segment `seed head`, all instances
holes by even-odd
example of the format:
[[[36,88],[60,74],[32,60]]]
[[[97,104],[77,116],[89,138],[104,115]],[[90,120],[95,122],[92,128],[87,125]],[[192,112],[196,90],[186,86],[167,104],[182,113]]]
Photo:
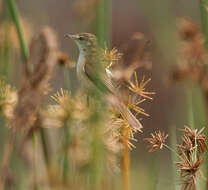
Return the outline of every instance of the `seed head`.
[[[145,88],[145,86],[152,80],[150,79],[149,79],[145,81],[145,77],[143,77],[141,82],[139,84],[138,79],[136,72],[134,74],[134,78],[135,82],[129,82],[129,87],[128,85],[129,90],[133,92],[138,94],[139,95],[144,98],[150,99],[152,100],[151,94],[152,95],[156,93],[153,92],[147,92]]]
[[[188,158],[183,151],[182,157],[183,159],[179,162],[176,163],[177,167],[179,168],[182,180],[182,190],[196,190],[196,175],[199,170],[199,168],[203,162],[203,160],[199,157],[197,157],[197,159],[190,157]]]
[[[156,133],[151,133],[151,136],[153,137],[149,138],[145,138],[144,141],[146,141],[150,143],[149,148],[149,152],[154,152],[158,150],[158,149],[162,149],[164,145],[166,138],[167,140],[168,134],[164,134],[166,133],[159,131],[154,132]]]
[[[195,129],[190,129],[189,127],[185,126],[183,130],[182,130],[184,133],[182,145],[182,147],[190,148],[189,150],[194,147],[197,146],[197,148],[199,152],[200,153],[204,153],[207,149],[206,136],[204,134],[200,134],[203,132],[204,128],[200,129],[201,130]]]

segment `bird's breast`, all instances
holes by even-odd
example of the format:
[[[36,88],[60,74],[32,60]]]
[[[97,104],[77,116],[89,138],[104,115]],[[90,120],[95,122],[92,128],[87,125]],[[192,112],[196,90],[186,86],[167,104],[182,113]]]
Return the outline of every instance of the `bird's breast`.
[[[91,81],[90,81],[85,73],[85,67],[86,59],[84,55],[80,54],[78,60],[76,70],[78,79],[79,79],[81,86],[85,88],[89,88],[90,86]]]

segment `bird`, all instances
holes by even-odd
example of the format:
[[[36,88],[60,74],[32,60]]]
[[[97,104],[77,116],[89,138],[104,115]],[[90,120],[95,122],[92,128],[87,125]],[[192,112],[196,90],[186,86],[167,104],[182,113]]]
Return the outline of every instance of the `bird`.
[[[102,93],[110,97],[110,103],[121,115],[134,129],[142,132],[142,125],[138,119],[134,116],[128,108],[123,102],[116,87],[110,77],[109,77],[101,60],[101,56],[99,52],[99,47],[97,38],[94,34],[90,33],[80,33],[76,34],[66,34],[65,36],[72,39],[77,45],[79,49],[79,55],[78,60],[76,66],[76,70],[78,78],[83,88],[87,89],[92,88],[96,88]]]

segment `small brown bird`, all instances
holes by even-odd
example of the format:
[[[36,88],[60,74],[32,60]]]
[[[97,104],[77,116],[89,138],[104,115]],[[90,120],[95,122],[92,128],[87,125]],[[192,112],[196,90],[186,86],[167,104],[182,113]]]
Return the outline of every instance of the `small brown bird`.
[[[86,88],[96,87],[103,93],[112,97],[113,101],[109,102],[115,107],[117,111],[119,111],[123,118],[127,120],[129,124],[137,130],[141,130],[142,126],[141,124],[136,118],[122,101],[118,91],[116,89],[111,80],[106,73],[106,71],[103,64],[102,63],[99,52],[99,48],[96,36],[90,33],[79,33],[81,34],[76,34],[72,35],[68,34],[65,36],[69,37],[74,40],[77,45],[78,45],[80,53],[79,56],[76,68],[77,74],[81,84],[82,85]]]

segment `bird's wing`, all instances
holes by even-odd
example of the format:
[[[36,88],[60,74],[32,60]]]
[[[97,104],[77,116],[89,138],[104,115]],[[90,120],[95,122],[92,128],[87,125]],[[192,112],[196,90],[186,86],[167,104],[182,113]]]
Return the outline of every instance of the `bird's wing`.
[[[84,69],[85,73],[87,76],[92,82],[96,87],[102,91],[110,93],[109,92],[114,92],[115,94],[115,88],[111,80],[106,73],[106,71],[103,64],[101,60],[98,56],[90,56],[90,59],[86,60],[85,66]]]

